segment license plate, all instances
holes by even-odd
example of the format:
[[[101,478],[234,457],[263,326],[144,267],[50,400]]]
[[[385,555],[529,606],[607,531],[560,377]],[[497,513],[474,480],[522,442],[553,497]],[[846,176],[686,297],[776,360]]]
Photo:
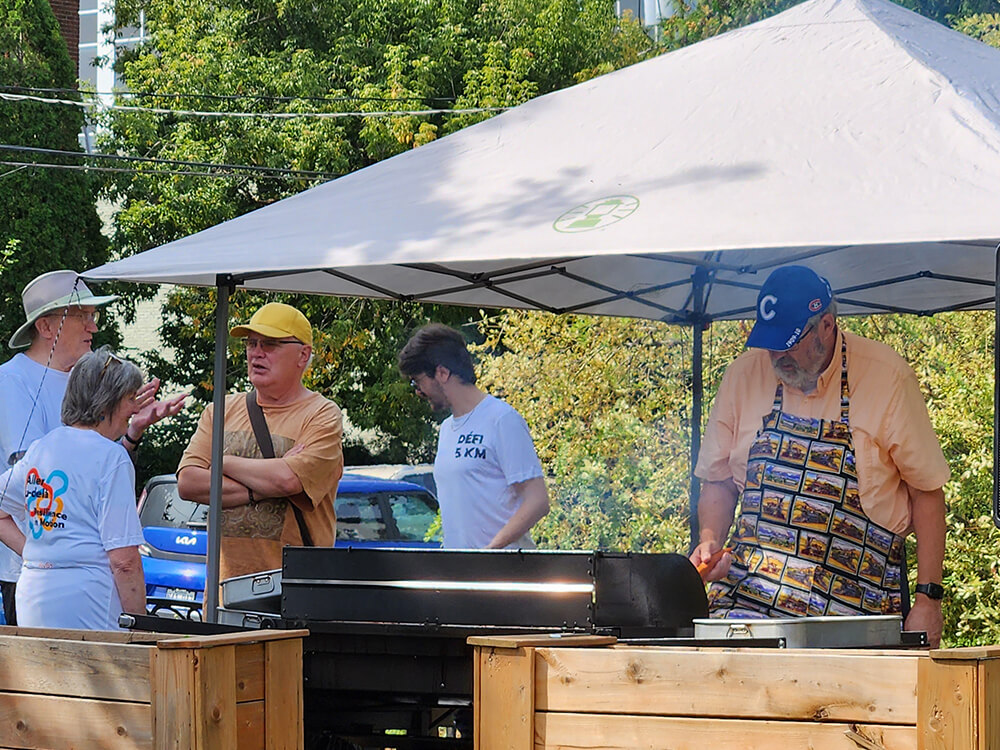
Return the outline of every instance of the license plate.
[[[182,588],[168,588],[166,592],[167,598],[172,599],[186,601],[196,601],[197,593],[196,591]]]

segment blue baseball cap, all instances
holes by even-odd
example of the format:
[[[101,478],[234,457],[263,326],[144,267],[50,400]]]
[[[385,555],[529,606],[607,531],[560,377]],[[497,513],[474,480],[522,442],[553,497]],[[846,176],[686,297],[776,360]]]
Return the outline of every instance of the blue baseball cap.
[[[762,286],[757,299],[756,322],[746,342],[746,347],[761,348],[773,351],[785,351],[793,347],[803,335],[808,320],[829,305],[833,296],[829,282],[805,266],[791,265],[778,268],[772,272]]]

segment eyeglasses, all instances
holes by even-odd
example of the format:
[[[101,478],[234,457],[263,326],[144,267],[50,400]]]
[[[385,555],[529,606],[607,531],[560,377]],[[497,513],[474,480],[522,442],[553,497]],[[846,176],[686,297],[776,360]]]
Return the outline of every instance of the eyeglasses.
[[[88,311],[68,309],[49,313],[42,317],[78,317],[86,323],[98,324],[102,313],[98,310]]]
[[[802,334],[793,346],[786,351],[793,351],[797,350],[811,332],[815,329],[815,325],[811,325],[806,328]]]
[[[278,340],[276,339],[261,339],[249,337],[245,339],[245,348],[248,353],[258,347],[267,355],[276,351],[282,346],[288,344],[296,344],[304,346],[303,342],[293,339]]]
[[[112,361],[116,361],[120,364],[124,364],[124,360],[112,353],[109,353],[107,359],[102,368],[100,375],[100,377],[103,377],[108,367]]]

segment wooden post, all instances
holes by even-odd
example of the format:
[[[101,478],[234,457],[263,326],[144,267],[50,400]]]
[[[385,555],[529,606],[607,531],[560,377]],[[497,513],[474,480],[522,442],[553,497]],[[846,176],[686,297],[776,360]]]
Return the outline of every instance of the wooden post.
[[[302,670],[302,639],[269,641],[264,644],[265,698],[265,724],[267,731],[265,750],[304,750],[304,729],[303,720],[304,708]],[[290,664],[300,665],[298,670],[289,669]]]
[[[935,650],[930,652],[930,658],[920,661],[918,668],[918,750],[997,750],[1000,746],[1000,646]]]
[[[469,638],[468,642],[475,647],[474,738],[475,750],[534,750],[535,673],[535,647],[561,645],[569,646],[606,645],[617,642],[614,637],[592,636],[572,636],[564,637],[544,636],[491,636]]]
[[[224,750],[237,747],[249,750],[302,750],[304,742],[303,719],[301,639],[308,631],[265,630],[254,632],[159,641],[150,654],[151,681],[153,686],[152,702],[153,750]],[[263,660],[259,646],[263,643]]]

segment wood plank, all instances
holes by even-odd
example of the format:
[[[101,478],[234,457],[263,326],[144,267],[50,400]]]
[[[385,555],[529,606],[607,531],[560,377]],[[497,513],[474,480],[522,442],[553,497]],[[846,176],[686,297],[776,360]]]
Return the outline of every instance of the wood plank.
[[[264,644],[259,643],[236,646],[236,702],[259,701],[264,699]]]
[[[742,647],[738,646],[739,640],[733,639],[734,646],[663,646],[647,645],[640,643],[617,643],[612,648],[624,650],[634,649],[638,647],[648,650],[699,652],[740,651],[760,655],[771,653],[789,654],[789,649],[780,648]],[[909,656],[915,658],[929,658],[929,653],[925,648],[915,648],[877,649],[860,649],[856,648],[848,649],[806,649],[802,648],[794,649],[795,654],[830,655],[839,655],[875,657],[883,656],[888,657]]]
[[[936,659],[959,660],[971,660],[1000,659],[1000,645],[988,645],[984,646],[968,647],[948,649],[937,649],[929,651],[931,658]]]
[[[538,649],[536,709],[552,711],[674,715],[699,717],[796,719],[818,721],[911,725],[916,723],[917,658],[905,655],[872,659],[861,652],[836,655],[818,653],[800,654],[795,650],[776,650],[763,653],[755,649],[690,652],[664,649]]]
[[[474,646],[504,648],[564,646],[568,647],[603,646],[615,644],[618,640],[613,636],[577,635],[568,635],[560,633],[550,634],[520,635],[486,636],[473,636],[468,638],[467,643]]]
[[[304,750],[302,655],[302,639],[275,641],[264,644],[265,654],[265,709],[264,724],[266,731],[265,750]]]
[[[151,649],[152,715],[153,736],[156,750],[192,750],[196,745],[196,728],[195,719],[200,697],[194,689],[196,652],[187,650],[169,650]]]
[[[473,680],[473,738],[474,750],[482,750],[481,731],[480,731],[482,716],[482,702],[481,698],[482,692],[482,676],[484,671],[481,664],[490,650],[483,647],[474,647],[473,667],[474,671]]]
[[[0,640],[8,636],[21,636],[67,640],[112,643],[153,643],[163,640],[184,638],[185,636],[176,634],[150,633],[123,631],[103,631],[45,628],[35,628],[7,626],[0,626]]]
[[[228,633],[205,636],[190,637],[186,636],[178,639],[166,640],[157,643],[157,647],[163,649],[196,649],[280,640],[307,637],[309,633],[308,629],[288,630],[263,629],[236,633]]]
[[[535,719],[536,732],[534,750],[542,750],[571,748],[575,750],[646,750],[650,748],[668,748],[672,750],[706,750],[712,748],[738,748],[742,750],[772,750],[783,747],[816,750],[859,750],[859,745],[847,735],[852,730],[885,750],[917,750],[916,731],[914,727],[836,723],[820,724],[807,722],[701,719],[646,716],[539,713]]]
[[[478,750],[531,750],[534,736],[534,691],[535,651],[530,648],[513,650],[505,648],[501,649],[482,648],[480,652],[480,680],[478,720],[475,726],[474,734]]]
[[[151,710],[149,704],[8,693],[0,693],[0,745],[15,748],[73,748],[81,750],[97,749],[116,750],[152,750]]]
[[[237,703],[237,746],[239,750],[265,750],[265,709],[263,700]]]
[[[110,699],[149,703],[151,698],[149,663],[150,646],[121,643],[108,643],[26,637],[0,638],[0,690],[84,698]]]
[[[198,742],[191,750],[205,750],[237,747],[236,669],[235,645],[199,649],[195,666],[196,689],[200,696],[201,710],[195,715],[200,723]]]
[[[1000,660],[990,659],[979,662],[978,671],[978,701],[977,712],[979,724],[978,729],[978,741],[977,750],[996,750],[1000,743]]]
[[[933,658],[919,662],[918,675],[918,715],[917,730],[920,750],[978,750],[975,735],[978,704],[978,661],[954,661]]]

